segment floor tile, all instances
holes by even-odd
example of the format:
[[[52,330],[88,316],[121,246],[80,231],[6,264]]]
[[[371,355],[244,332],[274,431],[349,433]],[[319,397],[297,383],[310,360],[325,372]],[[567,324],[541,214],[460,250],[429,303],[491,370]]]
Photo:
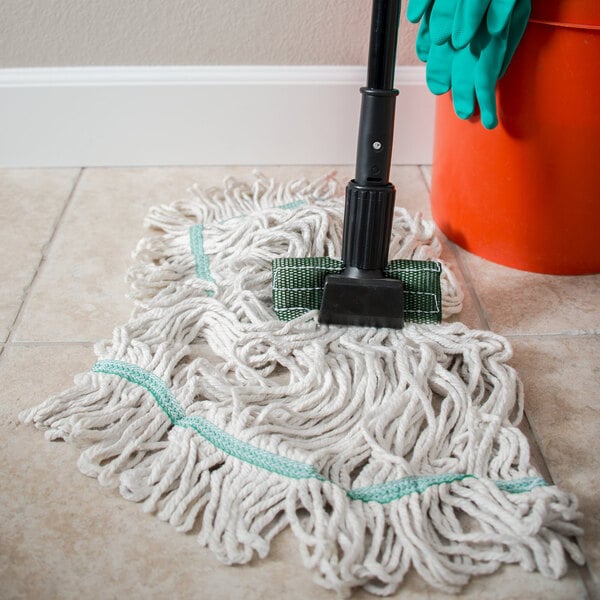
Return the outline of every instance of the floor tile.
[[[396,203],[401,206],[407,209],[410,214],[421,212],[426,219],[431,219],[431,215],[429,197],[429,192],[420,169],[415,166],[394,166],[391,171],[390,178],[396,189]]]
[[[5,341],[23,301],[26,292],[40,264],[44,248],[50,239],[79,173],[78,169],[37,170],[26,169],[22,170],[0,170],[0,238],[2,242],[0,249],[0,335],[0,341]]]
[[[56,235],[51,253],[33,288],[23,311],[23,317],[14,339],[22,341],[90,341],[109,336],[113,326],[127,320],[131,305],[125,296],[127,289],[124,278],[129,265],[129,257],[137,242],[144,234],[142,223],[149,208],[154,205],[171,202],[186,197],[188,188],[196,182],[202,187],[222,184],[223,178],[229,174],[248,180],[252,180],[252,169],[248,167],[216,167],[202,168],[86,169],[71,204]],[[312,177],[320,176],[332,170],[322,166],[302,168],[269,168],[269,175],[284,180],[303,176]]]
[[[557,276],[538,274],[521,271],[495,264],[460,249],[461,260],[467,267],[475,289],[483,306],[491,329],[504,335],[530,333],[600,332],[600,275],[576,276]]]
[[[152,516],[144,514],[138,505],[123,500],[115,490],[101,488],[97,482],[80,474],[76,466],[78,449],[61,442],[46,443],[42,433],[29,426],[17,424],[16,413],[71,384],[73,374],[89,368],[93,361],[92,348],[72,345],[54,346],[13,346],[6,351],[0,364],[2,418],[0,422],[0,470],[4,475],[0,493],[0,588],[4,598],[127,598],[166,597],[181,598],[204,597],[210,589],[209,597],[257,599],[283,597],[301,600],[307,593],[316,598],[331,597],[313,583],[306,570],[296,568],[295,546],[289,533],[274,543],[271,558],[248,566],[226,568],[197,543],[194,536],[181,534]]]
[[[287,530],[274,542],[269,557],[241,567],[227,567],[217,562],[207,550],[199,547],[193,535],[179,533],[154,517],[143,513],[136,504],[123,500],[115,490],[101,488],[95,481],[80,474],[76,467],[78,450],[62,442],[47,443],[40,431],[17,423],[15,414],[70,385],[73,374],[86,369],[94,362],[91,347],[71,345],[22,345],[9,347],[0,360],[0,406],[2,410],[0,422],[0,469],[5,475],[0,491],[0,588],[9,598],[123,598],[168,597],[180,598],[205,597],[209,589],[211,598],[278,598],[328,600],[336,596],[313,584],[312,575],[301,566],[293,536]],[[544,599],[585,598],[585,589],[575,568],[557,582],[507,566],[492,576],[473,580],[461,594],[461,598],[506,600],[516,598]],[[391,599],[456,598],[430,589],[412,572],[401,589]],[[358,591],[354,597],[361,600],[373,597]]]
[[[584,585],[576,567],[572,564],[567,574],[559,580],[552,580],[544,577],[537,573],[528,573],[518,567],[504,567],[494,574],[490,576],[474,579],[458,596],[433,592],[427,597],[431,600],[449,600],[458,598],[472,600],[517,600],[521,599],[534,600],[588,600],[588,596]],[[404,597],[399,593],[397,597],[399,600]]]
[[[525,388],[526,410],[534,433],[538,441],[553,479],[559,485],[577,494],[584,517],[583,525],[585,531],[581,541],[600,598],[600,390],[600,336],[579,336],[575,337],[557,337],[517,338],[512,341],[515,351],[514,365],[520,372]]]

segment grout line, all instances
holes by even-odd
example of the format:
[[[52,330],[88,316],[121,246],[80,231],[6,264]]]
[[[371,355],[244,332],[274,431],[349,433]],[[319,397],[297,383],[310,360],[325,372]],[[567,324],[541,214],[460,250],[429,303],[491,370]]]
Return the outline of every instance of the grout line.
[[[41,258],[30,281],[24,289],[21,303],[17,312],[12,322],[9,327],[9,333],[6,340],[6,344],[13,343],[12,340],[20,322],[24,309],[25,304],[42,268],[46,261],[56,236],[57,232],[70,205],[73,197],[86,168],[81,168],[62,208],[55,222],[53,230],[48,240],[41,248]]]
[[[584,338],[589,337],[591,338],[600,336],[600,329],[595,329],[593,330],[569,330],[561,332],[542,332],[520,333],[502,333],[503,336],[512,339],[518,339],[555,338]]]
[[[24,341],[6,342],[1,345],[11,347],[43,347],[68,346],[93,347],[97,342],[77,340],[71,341]]]
[[[588,595],[588,600],[592,600],[600,597],[600,587],[594,574],[591,569],[590,563],[587,559],[585,564],[578,567],[578,571]],[[578,539],[577,544],[581,547]]]
[[[431,191],[431,188],[429,183],[429,179],[425,173],[425,168],[431,165],[420,165],[418,166],[421,177],[430,195]]]
[[[458,266],[462,273],[466,288],[471,296],[474,305],[482,325],[483,329],[491,330],[489,319],[488,315],[479,296],[476,291],[473,281],[471,271],[461,258],[458,247],[451,241],[446,238],[446,240],[456,260]]]
[[[543,452],[541,444],[541,439],[536,430],[532,422],[527,413],[527,409],[525,407],[523,411],[523,416],[531,433],[532,440],[535,444],[541,458],[542,463],[541,467],[547,472],[550,478],[550,483],[555,484],[555,478],[553,474],[549,464]]]

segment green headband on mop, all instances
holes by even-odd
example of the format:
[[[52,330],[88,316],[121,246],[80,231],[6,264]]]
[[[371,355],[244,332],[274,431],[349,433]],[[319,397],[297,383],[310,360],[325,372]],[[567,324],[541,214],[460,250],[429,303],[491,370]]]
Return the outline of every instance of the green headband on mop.
[[[273,287],[272,297],[274,310],[280,320],[289,321],[310,311],[320,309],[326,277],[332,274],[341,274],[344,269],[344,262],[328,257],[314,258],[279,258],[272,261],[272,273]],[[440,263],[436,261],[402,260],[392,260],[384,271],[385,277],[399,280],[403,283],[404,311],[405,320],[414,323],[440,323],[442,316],[442,305],[440,276],[442,271]]]

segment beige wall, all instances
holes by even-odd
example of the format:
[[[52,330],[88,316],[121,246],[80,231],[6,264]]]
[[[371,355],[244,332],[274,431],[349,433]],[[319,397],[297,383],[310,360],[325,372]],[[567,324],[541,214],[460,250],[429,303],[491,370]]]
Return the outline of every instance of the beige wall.
[[[366,0],[0,0],[0,67],[19,67],[117,65],[315,64],[353,65],[366,64],[371,1]],[[398,50],[398,64],[418,64],[414,50],[415,27],[403,21]]]

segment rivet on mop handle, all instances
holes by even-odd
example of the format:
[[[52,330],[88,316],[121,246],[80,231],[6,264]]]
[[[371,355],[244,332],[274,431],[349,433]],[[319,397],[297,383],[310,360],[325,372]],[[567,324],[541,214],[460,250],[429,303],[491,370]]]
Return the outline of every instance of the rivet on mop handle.
[[[393,86],[400,7],[400,0],[374,0],[372,13],[367,86],[360,89],[362,97],[355,178],[347,184],[342,249],[342,259],[346,268],[340,275],[328,275],[325,282],[319,320],[323,323],[381,327],[402,328],[404,321],[403,286],[401,281],[383,277],[388,257],[395,198],[395,188],[389,181],[392,152],[395,106],[397,91]]]

